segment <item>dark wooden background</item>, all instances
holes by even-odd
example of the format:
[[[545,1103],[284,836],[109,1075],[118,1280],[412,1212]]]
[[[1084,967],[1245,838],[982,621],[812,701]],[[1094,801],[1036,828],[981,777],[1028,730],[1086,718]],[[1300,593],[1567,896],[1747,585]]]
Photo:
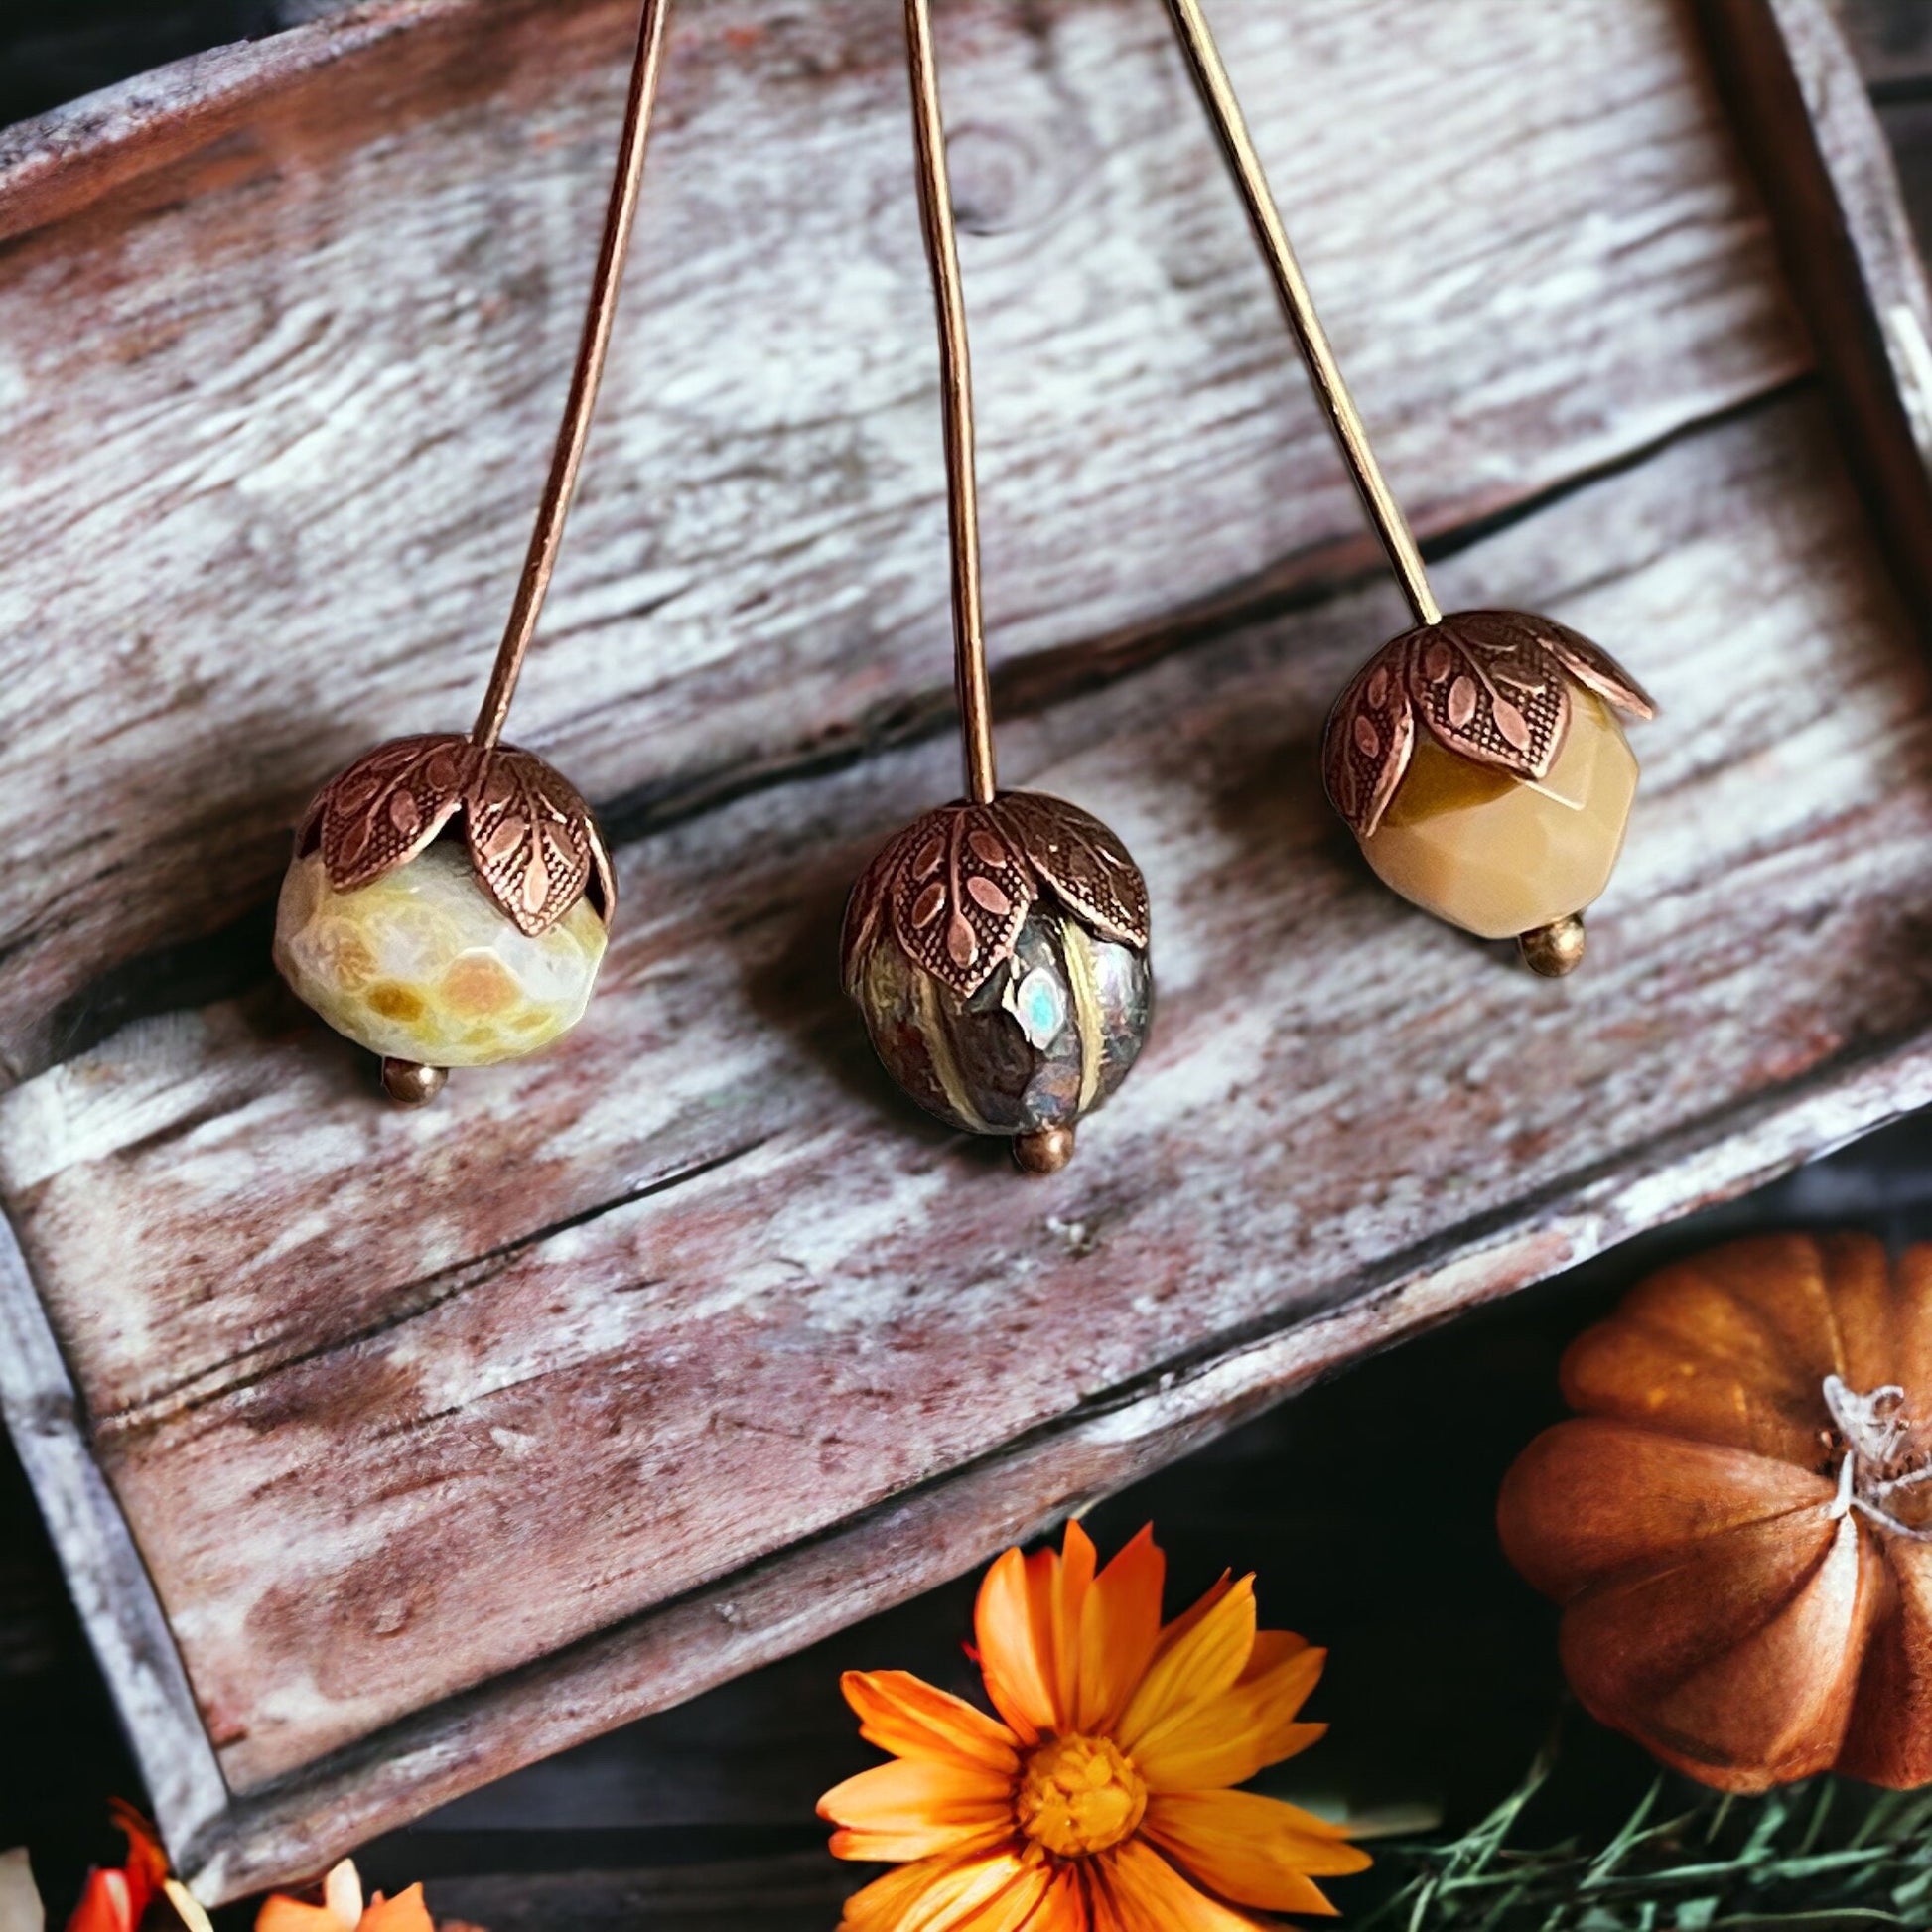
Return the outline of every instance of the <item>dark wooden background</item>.
[[[1279,1792],[1375,1816],[1429,1811],[1464,1823],[1506,1791],[1543,1737],[1560,1703],[1551,1615],[1501,1565],[1488,1515],[1497,1479],[1519,1446],[1555,1412],[1554,1363],[1567,1337],[1660,1255],[1747,1225],[1864,1225],[1897,1242],[1932,1237],[1932,1118],[1921,1117],[1736,1204],[1359,1367],[1108,1504],[1094,1523],[1104,1548],[1151,1517],[1173,1557],[1176,1590],[1201,1588],[1224,1564],[1259,1571],[1266,1619],[1300,1628],[1334,1651],[1317,1714],[1335,1721],[1330,1740],[1281,1772]],[[427,1878],[436,1910],[504,1931],[645,1923],[665,1931],[756,1923],[766,1932],[830,1925],[856,1873],[826,1859],[811,1807],[818,1791],[870,1760],[836,1693],[842,1667],[899,1665],[965,1689],[970,1673],[960,1654],[972,1586],[945,1588],[689,1705],[511,1778],[368,1849],[364,1868],[380,1884]],[[0,1439],[0,1845],[28,1842],[57,1924],[88,1863],[115,1849],[101,1823],[108,1794],[139,1790],[18,1467]],[[332,0],[0,1],[0,124],[218,41],[259,34],[326,10]],[[1922,234],[1932,253],[1932,0],[1841,0]],[[1576,1726],[1606,1813],[1645,1775],[1634,1753]],[[1336,1888],[1344,1909],[1362,1902],[1373,1877]]]

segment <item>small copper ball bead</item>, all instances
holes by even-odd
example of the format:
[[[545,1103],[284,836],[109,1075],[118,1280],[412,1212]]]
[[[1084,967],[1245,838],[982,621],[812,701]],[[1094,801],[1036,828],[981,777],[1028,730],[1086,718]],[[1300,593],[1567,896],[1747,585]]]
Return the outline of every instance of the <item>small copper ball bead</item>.
[[[1585,956],[1587,941],[1584,919],[1581,914],[1573,914],[1519,935],[1518,946],[1523,961],[1538,975],[1549,978],[1561,978],[1574,971]]]
[[[444,1089],[448,1078],[447,1069],[392,1057],[385,1057],[381,1064],[382,1085],[389,1098],[404,1107],[416,1108],[431,1104]]]
[[[1041,1175],[1053,1174],[1064,1169],[1072,1159],[1075,1147],[1075,1130],[1069,1126],[1055,1126],[1016,1136],[1012,1144],[1014,1164],[1025,1173]]]

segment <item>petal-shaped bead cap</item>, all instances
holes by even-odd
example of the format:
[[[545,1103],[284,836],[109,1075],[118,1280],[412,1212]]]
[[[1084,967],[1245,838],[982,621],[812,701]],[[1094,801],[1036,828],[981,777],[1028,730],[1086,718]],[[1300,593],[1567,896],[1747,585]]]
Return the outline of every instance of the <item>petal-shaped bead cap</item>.
[[[898,1084],[925,1109],[966,1132],[1017,1137],[1024,1167],[1048,1172],[1070,1155],[1072,1127],[1116,1090],[1146,1042],[1153,1010],[1146,884],[1118,839],[1090,813],[1039,794],[1013,793],[985,805],[959,803],[928,813],[891,841],[862,877],[848,906],[843,948],[845,986],[863,1012],[875,1048]]]
[[[1323,775],[1330,800],[1354,831],[1371,866],[1390,888],[1443,919],[1488,939],[1516,937],[1578,914],[1603,892],[1620,852],[1639,772],[1616,713],[1648,719],[1655,710],[1639,686],[1593,643],[1552,621],[1512,612],[1479,611],[1454,615],[1397,637],[1367,664],[1334,707],[1323,740]]]
[[[490,1064],[536,1051],[576,1025],[586,1009],[604,953],[616,895],[609,855],[593,814],[573,786],[533,754],[452,735],[395,740],[364,756],[322,790],[304,817],[279,902],[274,947],[276,965],[295,993],[343,1035],[384,1057],[387,1090],[412,1105],[434,1096],[442,1068]]]

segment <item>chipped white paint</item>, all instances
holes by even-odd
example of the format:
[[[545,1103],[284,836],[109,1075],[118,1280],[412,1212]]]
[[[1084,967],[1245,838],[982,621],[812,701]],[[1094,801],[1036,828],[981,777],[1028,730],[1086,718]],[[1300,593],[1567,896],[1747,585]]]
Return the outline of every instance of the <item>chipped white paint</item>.
[[[1903,373],[1900,390],[1909,410],[1916,439],[1922,451],[1932,458],[1932,348],[1917,313],[1906,303],[1893,303],[1884,316],[1894,357]]]

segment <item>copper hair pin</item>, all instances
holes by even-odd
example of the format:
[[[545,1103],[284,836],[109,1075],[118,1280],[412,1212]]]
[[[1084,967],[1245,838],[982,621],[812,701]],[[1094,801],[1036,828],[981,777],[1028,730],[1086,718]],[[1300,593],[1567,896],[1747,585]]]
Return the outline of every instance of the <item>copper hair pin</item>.
[[[572,785],[536,756],[500,743],[514,694],[551,581],[594,415],[634,221],[661,64],[668,0],[644,0],[614,185],[566,408],[522,573],[485,695],[472,732],[398,738],[371,751],[327,785],[306,811],[278,907],[274,959],[291,988],[338,1031],[380,1056],[384,1089],[402,1105],[424,1105],[443,1088],[449,1067],[490,1064],[529,1053],[559,1037],[583,1016],[602,961],[617,896],[608,850],[591,810]],[[442,836],[460,815],[467,855]]]
[[[1655,709],[1640,687],[1598,646],[1550,619],[1509,611],[1440,612],[1408,522],[1384,479],[1312,303],[1199,0],[1167,0],[1183,52],[1233,177],[1322,410],[1412,612],[1414,626],[1381,648],[1344,691],[1327,722],[1321,755],[1325,789],[1377,875],[1396,892],[1449,922],[1488,939],[1515,938],[1528,965],[1548,977],[1570,972],[1584,956],[1584,911],[1605,888],[1618,857],[1638,774],[1616,714],[1649,719]]]
[[[1090,813],[1045,794],[998,790],[982,609],[970,358],[928,0],[906,0],[905,12],[921,215],[938,312],[949,515],[955,670],[967,796],[926,814],[889,841],[858,882],[848,903],[842,949],[844,985],[862,1010],[881,1061],[913,1099],[957,1129],[1011,1138],[1016,1162],[1028,1173],[1054,1173],[1072,1157],[1076,1124],[1118,1088],[1146,1040],[1152,1014],[1148,896],[1142,875],[1118,839]]]

